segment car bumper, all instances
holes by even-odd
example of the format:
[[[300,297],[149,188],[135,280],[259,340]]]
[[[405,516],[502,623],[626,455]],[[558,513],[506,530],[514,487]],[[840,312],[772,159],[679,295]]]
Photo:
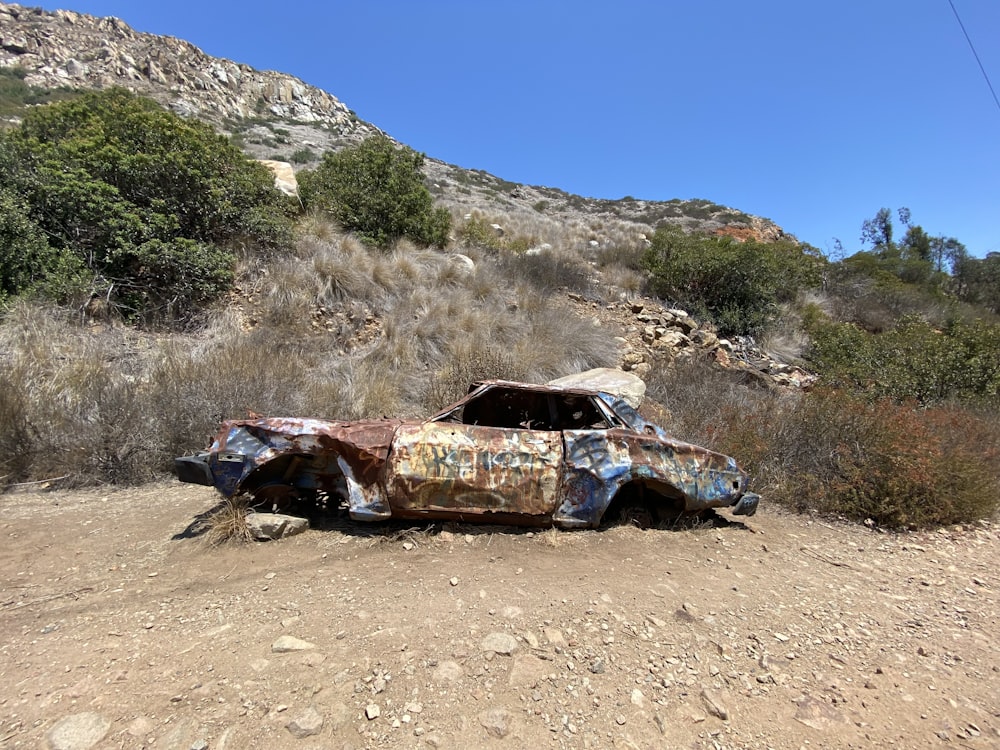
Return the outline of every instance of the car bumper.
[[[208,462],[209,453],[204,452],[198,454],[179,457],[174,460],[174,466],[178,479],[183,482],[212,486],[215,484],[214,477]]]

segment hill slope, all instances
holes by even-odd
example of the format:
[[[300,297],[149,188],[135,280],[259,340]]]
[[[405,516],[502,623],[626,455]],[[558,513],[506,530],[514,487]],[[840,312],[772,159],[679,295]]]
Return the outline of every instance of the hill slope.
[[[334,96],[285,73],[256,70],[247,65],[207,55],[192,44],[177,38],[137,32],[117,17],[99,18],[70,11],[47,11],[0,2],[0,67],[15,67],[27,72],[27,83],[43,88],[102,88],[118,85],[151,97],[181,115],[200,118],[239,138],[249,153],[258,158],[287,157],[297,152],[304,161],[380,131],[376,126],[362,121]],[[433,159],[431,154],[425,169],[433,190],[441,201],[466,208],[490,211],[544,213],[558,221],[598,217],[651,227],[664,220],[694,229],[769,240],[785,236],[783,230],[772,222],[705,200],[646,201],[629,199],[601,200],[572,195],[555,188],[517,185],[479,170],[468,170]]]

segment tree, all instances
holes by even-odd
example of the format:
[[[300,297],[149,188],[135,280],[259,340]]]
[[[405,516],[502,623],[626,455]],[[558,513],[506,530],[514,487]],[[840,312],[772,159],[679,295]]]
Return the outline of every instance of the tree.
[[[962,256],[957,262],[953,273],[959,298],[966,302],[981,305],[995,314],[1000,314],[1000,253],[990,252],[985,258],[979,259],[966,255]]]
[[[881,208],[872,219],[864,220],[862,227],[861,241],[872,245],[873,249],[877,251],[886,251],[894,247],[893,238],[893,226],[891,212],[888,208]]]
[[[150,320],[184,318],[229,287],[235,259],[230,250],[250,244],[273,248],[290,237],[290,223],[280,194],[273,187],[273,176],[262,166],[248,159],[235,145],[203,123],[182,119],[149,100],[117,88],[30,110],[19,127],[0,137],[0,180],[21,198],[29,220],[43,232],[49,245],[61,254],[73,256],[91,275],[95,291],[109,299],[126,317]]]
[[[937,272],[945,272],[954,274],[956,269],[967,255],[966,247],[954,237],[937,236],[930,239],[930,255]]]
[[[443,246],[447,241],[451,220],[446,208],[433,208],[432,196],[423,182],[422,169],[425,157],[404,146],[398,146],[388,137],[379,135],[337,152],[327,152],[317,169],[300,173],[300,192],[305,206],[327,212],[346,229],[357,233],[363,240],[383,248],[400,238],[405,237],[421,245]]]

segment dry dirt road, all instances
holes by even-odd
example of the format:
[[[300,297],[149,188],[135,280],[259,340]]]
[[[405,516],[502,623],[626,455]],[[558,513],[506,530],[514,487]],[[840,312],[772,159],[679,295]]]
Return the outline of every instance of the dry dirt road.
[[[205,749],[280,748],[872,748],[1000,748],[1000,572],[1000,525],[985,525],[901,536],[778,512],[765,504],[754,519],[681,530],[528,531],[458,526],[411,531],[352,525],[253,546],[213,548],[184,530],[216,501],[210,489],[167,483],[130,491],[20,492],[1,496],[0,747]]]

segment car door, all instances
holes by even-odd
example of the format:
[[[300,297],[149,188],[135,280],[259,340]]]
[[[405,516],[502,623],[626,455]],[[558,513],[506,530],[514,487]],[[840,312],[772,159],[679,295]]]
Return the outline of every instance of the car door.
[[[387,466],[387,489],[394,516],[429,516],[457,517],[494,515],[498,521],[543,522],[552,515],[558,500],[563,448],[561,432],[557,431],[488,426],[447,422],[427,422],[417,425],[404,425],[396,433]]]

